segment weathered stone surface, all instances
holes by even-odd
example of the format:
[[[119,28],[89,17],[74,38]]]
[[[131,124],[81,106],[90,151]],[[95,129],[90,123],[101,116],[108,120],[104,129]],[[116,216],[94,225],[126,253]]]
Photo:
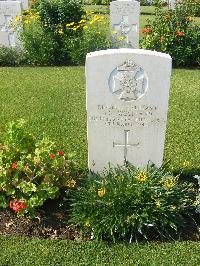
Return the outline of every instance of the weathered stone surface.
[[[130,0],[117,0],[119,1],[114,1],[110,3],[110,27],[112,39],[115,44],[116,47],[118,47],[139,48],[139,22],[140,8],[140,4],[138,1]]]
[[[0,1],[0,45],[6,46],[9,47],[15,47],[19,45],[19,42],[17,37],[17,33],[14,29],[12,24],[15,17],[20,15],[22,10],[21,7],[21,3],[18,1]]]
[[[125,160],[129,161],[138,167],[144,167],[150,160],[158,166],[162,165],[165,137],[171,69],[171,56],[153,51],[123,48],[125,49],[115,49],[90,53],[87,55],[86,66],[87,97],[88,143],[89,169],[101,172],[110,163],[114,165],[123,165]]]
[[[5,1],[9,2],[12,1],[10,2],[14,1],[21,2],[22,8],[24,10],[28,9],[29,7],[29,1],[27,0],[0,0],[0,2],[3,1],[4,2]]]

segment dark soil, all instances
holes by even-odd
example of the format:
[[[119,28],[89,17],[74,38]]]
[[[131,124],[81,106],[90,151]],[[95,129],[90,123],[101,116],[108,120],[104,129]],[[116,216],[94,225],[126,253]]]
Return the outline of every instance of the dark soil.
[[[81,234],[79,230],[74,226],[67,224],[68,216],[67,212],[64,207],[60,205],[59,201],[53,200],[55,201],[50,201],[46,203],[42,209],[38,212],[35,218],[31,220],[25,217],[17,217],[13,211],[9,209],[0,210],[0,235],[7,235],[20,236],[33,237],[55,239],[66,239],[75,240],[81,238]]]
[[[81,231],[75,226],[68,224],[68,218],[67,207],[59,204],[61,203],[57,200],[51,200],[45,204],[43,208],[38,212],[35,219],[31,220],[25,217],[17,217],[15,213],[11,209],[6,209],[0,210],[0,235],[24,236],[29,237],[33,237],[49,239],[61,239],[78,240],[82,240],[83,238]],[[194,218],[196,222],[189,220],[187,225],[178,235],[175,239],[179,240],[183,240],[200,241],[200,236],[197,224],[200,225],[200,217],[196,215]],[[153,233],[152,241],[159,241]]]

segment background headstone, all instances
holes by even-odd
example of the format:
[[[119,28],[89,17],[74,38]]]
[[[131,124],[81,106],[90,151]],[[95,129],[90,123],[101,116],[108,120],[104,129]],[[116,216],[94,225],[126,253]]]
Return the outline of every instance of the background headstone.
[[[140,8],[140,4],[138,1],[130,0],[117,0],[119,1],[114,1],[110,3],[110,28],[112,39],[118,48],[119,47],[139,48],[139,22]]]
[[[0,1],[0,46],[13,47],[15,47],[19,45],[19,41],[17,37],[17,33],[14,29],[12,23],[16,16],[20,16],[22,10],[21,7],[21,3],[17,1]]]
[[[174,10],[176,7],[176,0],[169,0],[169,9],[170,9]]]
[[[22,8],[22,10],[25,10],[29,8],[29,0],[0,0],[1,1],[16,1],[21,2]]]
[[[165,138],[169,93],[171,69],[171,56],[153,51],[123,48],[125,49],[115,49],[90,53],[87,55],[86,64],[87,104],[88,144],[88,157],[89,169],[101,172],[110,163],[114,165],[123,165],[125,160],[130,162],[138,167],[146,166],[149,160],[158,166],[162,165]]]

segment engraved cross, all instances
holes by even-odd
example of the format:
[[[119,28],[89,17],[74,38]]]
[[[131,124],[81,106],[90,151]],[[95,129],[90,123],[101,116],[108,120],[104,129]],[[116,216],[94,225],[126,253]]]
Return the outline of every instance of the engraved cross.
[[[122,16],[122,20],[119,24],[115,24],[113,25],[114,29],[114,30],[119,31],[121,31],[121,34],[124,34],[125,36],[132,30],[136,32],[137,32],[137,25],[135,24],[131,24],[130,25],[128,16]]]
[[[135,144],[130,144],[129,141],[129,134],[130,130],[124,130],[125,140],[125,144],[121,144],[113,142],[113,147],[124,147],[124,160],[126,163],[127,159],[128,149],[130,147],[139,146],[139,143]]]

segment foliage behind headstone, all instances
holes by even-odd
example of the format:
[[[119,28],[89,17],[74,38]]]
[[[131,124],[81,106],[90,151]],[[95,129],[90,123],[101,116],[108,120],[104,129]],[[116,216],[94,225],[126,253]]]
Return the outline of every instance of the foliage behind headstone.
[[[177,66],[200,66],[200,48],[199,44],[200,34],[200,28],[193,23],[193,18],[186,5],[185,4],[181,4],[176,6],[176,10],[162,10],[161,8],[157,8],[155,18],[153,21],[148,21],[146,28],[142,30],[144,34],[144,36],[141,42],[141,48],[147,49],[154,50],[170,54],[172,56],[174,65]]]

